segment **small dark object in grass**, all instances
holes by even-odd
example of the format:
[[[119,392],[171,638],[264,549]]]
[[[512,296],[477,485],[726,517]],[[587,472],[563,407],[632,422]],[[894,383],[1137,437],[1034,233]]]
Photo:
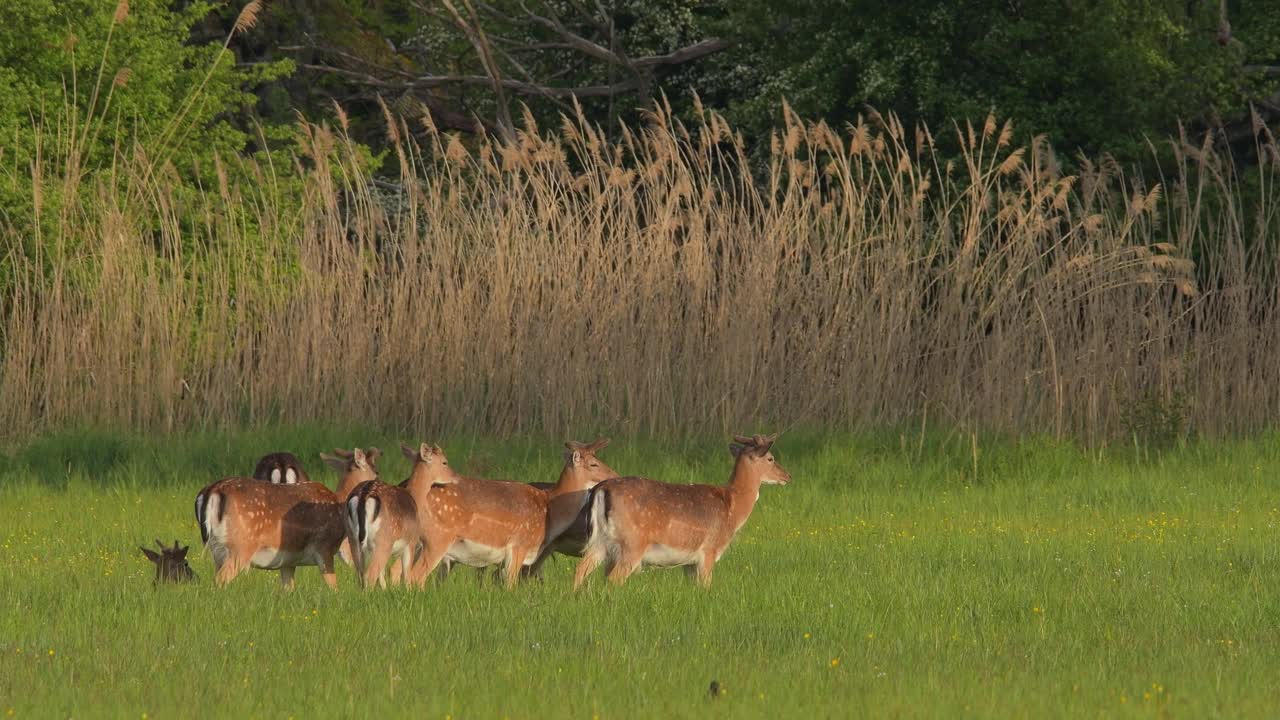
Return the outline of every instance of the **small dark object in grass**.
[[[138,547],[146,557],[156,565],[156,574],[153,584],[158,584],[164,582],[188,582],[196,580],[196,576],[187,562],[186,556],[190,546],[180,547],[176,539],[171,549],[156,539],[155,544],[161,549],[159,553],[144,547]]]
[[[717,698],[721,693],[721,688],[719,682],[716,680],[712,680],[710,683],[708,693],[711,698]]]

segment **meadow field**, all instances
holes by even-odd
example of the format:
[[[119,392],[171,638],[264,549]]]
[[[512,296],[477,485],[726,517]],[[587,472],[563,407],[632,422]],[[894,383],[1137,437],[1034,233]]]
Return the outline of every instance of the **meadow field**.
[[[315,454],[334,445],[375,444],[387,449],[408,438],[357,429],[304,429],[182,435],[171,439],[65,432],[16,446],[0,462],[0,708],[8,717],[315,717],[321,715],[436,718],[543,717],[998,717],[1003,716],[1266,717],[1280,706],[1274,679],[1280,666],[1278,571],[1280,436],[1190,445],[1157,454],[1123,447],[1089,451],[1053,441],[905,432],[782,436],[775,449],[794,482],[765,489],[754,514],[718,567],[713,588],[704,592],[676,570],[645,570],[622,588],[606,587],[598,576],[577,596],[569,590],[574,562],[549,562],[544,582],[506,592],[465,569],[423,591],[362,592],[345,566],[335,594],[312,568],[299,571],[297,590],[283,593],[274,574],[253,570],[223,590],[213,588],[210,559],[199,554],[191,501],[199,487],[219,475],[246,472],[261,453],[287,447],[302,456],[314,479],[336,482]],[[725,482],[731,464],[723,441],[710,439],[665,445],[618,438],[603,455],[615,469],[676,482]],[[559,443],[545,439],[508,442],[455,436],[444,443],[461,468],[495,477],[552,481],[560,465]],[[152,567],[136,548],[157,538],[191,543],[196,584],[152,587]],[[388,452],[381,471],[395,481],[407,471],[406,461]]]

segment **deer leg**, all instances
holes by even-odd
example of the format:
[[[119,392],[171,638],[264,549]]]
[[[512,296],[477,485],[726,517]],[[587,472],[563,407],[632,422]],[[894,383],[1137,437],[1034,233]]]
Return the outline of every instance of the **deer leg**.
[[[321,573],[325,582],[332,590],[336,591],[338,587],[334,564],[334,556],[331,554],[322,558]]]
[[[591,572],[595,570],[605,558],[607,553],[603,545],[589,545],[578,564],[575,573],[573,589],[577,591]]]
[[[243,571],[244,567],[237,562],[235,558],[227,558],[217,570],[215,577],[215,584],[218,586],[224,586],[232,581]]]
[[[352,551],[350,541],[346,539],[344,539],[339,549],[339,555],[344,562],[350,566],[356,567],[356,561]]]
[[[411,587],[409,581],[413,559],[413,553],[411,548],[406,548],[400,555],[398,564],[400,576],[404,577],[406,587]]]
[[[365,567],[363,582],[365,587],[369,588],[376,584],[385,588],[384,571],[390,556],[390,545],[386,543],[379,543],[375,548]]]
[[[509,551],[505,571],[505,587],[509,590],[515,587],[521,576],[524,565],[524,561],[530,552],[535,551],[528,548],[516,548]]]
[[[286,590],[292,590],[294,587],[294,575],[296,568],[294,567],[284,567],[280,569],[280,580],[282,587]]]
[[[704,552],[699,562],[694,566],[698,583],[705,589],[709,589],[712,581],[712,575],[715,563],[715,558],[708,553]]]
[[[647,547],[636,548],[623,546],[616,563],[607,573],[608,580],[617,587],[624,584],[626,580],[640,565]]]
[[[434,542],[429,541],[425,543],[424,551],[419,557],[413,568],[408,582],[421,586],[425,584],[425,579],[439,566],[452,542],[446,538],[442,538]]]

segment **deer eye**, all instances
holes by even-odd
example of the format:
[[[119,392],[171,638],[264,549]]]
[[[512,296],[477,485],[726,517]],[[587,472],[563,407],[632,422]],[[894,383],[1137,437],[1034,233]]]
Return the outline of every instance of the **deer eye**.
[[[590,463],[590,467],[595,468],[599,467],[599,463],[595,462]]]

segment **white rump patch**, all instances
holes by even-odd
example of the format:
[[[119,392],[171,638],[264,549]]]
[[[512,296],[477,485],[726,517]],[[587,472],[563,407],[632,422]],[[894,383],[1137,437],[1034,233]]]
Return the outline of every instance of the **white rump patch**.
[[[286,470],[285,480],[285,484],[297,484],[297,475],[295,469],[290,468]]]
[[[673,548],[659,544],[653,544],[646,551],[642,560],[643,564],[661,567],[673,567],[697,564],[700,554],[697,550],[690,551]]]
[[[271,475],[271,484],[281,484],[281,472],[279,467],[273,469]]]

